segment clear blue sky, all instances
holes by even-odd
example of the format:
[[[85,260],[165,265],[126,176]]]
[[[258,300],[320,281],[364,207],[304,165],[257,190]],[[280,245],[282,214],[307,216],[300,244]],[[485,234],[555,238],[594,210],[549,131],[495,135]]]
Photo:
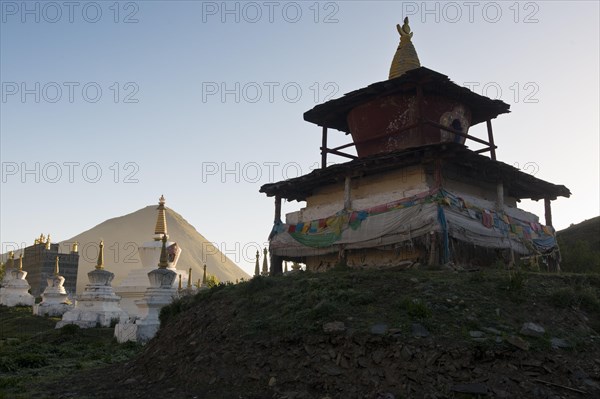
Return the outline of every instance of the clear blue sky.
[[[599,214],[599,2],[475,2],[471,9],[462,2],[400,2],[390,1],[292,2],[108,1],[84,2],[1,1],[0,33],[0,80],[2,84],[0,118],[2,175],[0,212],[2,253],[13,243],[30,243],[41,233],[51,233],[54,240],[65,240],[106,220],[155,203],[163,193],[168,204],[249,273],[253,270],[252,258],[257,245],[265,245],[273,220],[273,200],[257,192],[262,184],[309,172],[319,160],[320,128],[303,121],[303,112],[328,99],[385,79],[399,39],[395,26],[408,14],[422,65],[445,74],[458,84],[470,84],[476,92],[509,102],[512,112],[493,121],[499,160],[524,168],[538,177],[570,188],[574,196],[553,202],[554,224],[559,229]],[[523,207],[543,217],[542,203],[523,203]],[[284,204],[284,212],[299,209],[298,203]],[[336,142],[346,143],[343,133],[332,132]],[[485,136],[484,129],[476,126],[470,133]]]

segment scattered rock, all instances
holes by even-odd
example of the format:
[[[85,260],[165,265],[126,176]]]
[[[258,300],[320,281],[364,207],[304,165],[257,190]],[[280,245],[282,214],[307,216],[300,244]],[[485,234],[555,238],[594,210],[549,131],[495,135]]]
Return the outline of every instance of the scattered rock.
[[[276,385],[276,381],[277,382],[276,378],[272,376],[269,381],[268,384],[269,387],[274,387],[272,386]]]
[[[473,338],[481,338],[485,336],[484,332],[480,331],[469,331],[469,335]]]
[[[491,333],[497,335],[501,335],[502,333],[498,329],[491,327],[484,327],[483,330],[489,333]]]
[[[551,345],[553,349],[563,348],[571,348],[571,347],[570,343],[563,339],[559,338],[552,338],[551,341]]]
[[[521,349],[526,351],[529,350],[530,346],[528,342],[517,336],[511,336],[507,338],[507,342]]]
[[[323,325],[323,330],[325,333],[342,332],[346,330],[346,327],[344,323],[339,321],[333,321],[335,322],[331,322],[325,323]]]
[[[572,373],[573,377],[577,379],[578,380],[586,379],[590,377],[589,376],[587,373],[580,369],[575,369]]]
[[[413,323],[411,329],[411,333],[413,337],[428,337],[430,334],[428,330],[425,327],[418,323]]]
[[[586,386],[593,388],[597,390],[600,390],[600,384],[588,378],[586,379],[584,379],[583,382]]]
[[[527,322],[525,323],[524,323],[520,331],[521,336],[522,335],[534,337],[540,337],[544,335],[545,331],[545,329],[541,326],[535,323],[531,322]]]
[[[413,277],[413,278],[410,279],[410,281],[414,283],[418,283],[418,279]]]
[[[380,364],[383,360],[386,354],[383,350],[379,349],[379,350],[374,351],[371,357],[374,363],[376,364]]]
[[[379,335],[385,335],[388,331],[388,326],[387,324],[379,323],[381,324],[376,324],[371,327],[370,331],[372,334]]]
[[[338,376],[342,374],[343,372],[344,371],[340,368],[334,365],[327,364],[323,366],[322,365],[322,369],[327,375],[334,376]]]
[[[477,395],[488,395],[488,389],[486,385],[481,383],[468,383],[466,384],[458,384],[451,387],[451,391],[455,392],[472,394]]]

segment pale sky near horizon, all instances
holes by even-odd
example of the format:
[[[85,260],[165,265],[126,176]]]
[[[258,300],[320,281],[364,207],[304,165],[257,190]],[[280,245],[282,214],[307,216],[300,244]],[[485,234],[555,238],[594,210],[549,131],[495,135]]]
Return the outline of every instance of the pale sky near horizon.
[[[261,185],[307,173],[319,163],[320,128],[302,120],[304,112],[329,99],[385,79],[399,40],[395,25],[408,15],[421,65],[449,76],[454,82],[511,105],[511,113],[493,120],[498,159],[553,183],[566,185],[572,192],[571,198],[553,201],[554,224],[557,229],[600,215],[599,116],[599,5],[598,1],[450,2],[366,1],[241,1],[91,1],[0,1],[0,153],[2,168],[0,199],[0,252],[31,242],[41,233],[50,233],[55,241],[65,240],[110,218],[120,216],[156,203],[162,193],[170,206],[251,275],[256,247],[266,245],[273,219],[273,200],[258,192]],[[522,206],[543,218],[543,202],[524,202]],[[350,139],[337,131],[330,132],[331,142],[343,144]],[[477,125],[469,133],[485,138],[485,126]],[[296,210],[302,205],[284,203],[284,212]]]

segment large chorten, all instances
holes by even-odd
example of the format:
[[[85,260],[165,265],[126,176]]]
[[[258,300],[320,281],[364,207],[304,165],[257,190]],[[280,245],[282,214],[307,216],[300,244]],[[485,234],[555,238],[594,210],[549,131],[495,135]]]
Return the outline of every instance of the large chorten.
[[[42,298],[42,302],[33,306],[33,314],[40,316],[53,316],[51,317],[61,316],[65,313],[73,308],[74,304],[69,300],[68,295],[64,287],[65,278],[60,275],[59,266],[59,256],[56,255],[54,276],[47,278],[47,286],[41,296]]]
[[[160,326],[159,314],[162,307],[171,303],[178,295],[177,289],[174,286],[177,279],[177,273],[168,267],[167,237],[164,233],[161,243],[161,251],[157,268],[149,272],[147,275],[150,285],[145,291],[143,299],[135,302],[140,309],[140,314],[146,315],[142,318],[138,319],[134,322],[130,321],[118,323],[115,327],[115,336],[120,343],[131,341],[136,341],[144,344],[154,337]]]
[[[167,241],[166,244],[167,264],[166,268],[178,274],[182,274],[176,268],[182,249],[175,241],[168,241],[169,238],[167,230],[165,198],[161,195],[159,202],[157,219],[154,234],[153,241],[144,242],[138,249],[138,254],[142,263],[142,267],[131,271],[128,275],[115,290],[118,295],[121,296],[121,306],[131,317],[143,317],[146,315],[138,312],[142,311],[136,304],[137,301],[143,298],[147,288],[149,288],[148,273],[156,268],[161,256],[162,238],[166,237]],[[183,280],[187,283],[187,276],[182,275]]]
[[[91,328],[99,326],[108,327],[120,321],[126,321],[128,317],[127,313],[120,308],[119,303],[120,297],[114,294],[111,284],[115,274],[104,269],[103,242],[100,242],[97,264],[94,270],[88,273],[89,284],[87,284],[83,293],[77,297],[77,302],[75,308],[69,311],[64,314],[62,320],[57,323],[56,328],[59,328],[67,324],[75,324],[83,328]]]
[[[20,255],[19,260],[19,269],[14,269],[14,252],[11,251],[8,263],[5,270],[6,275],[3,281],[2,288],[0,288],[0,304],[10,307],[19,306],[33,306],[35,299],[29,292],[30,286],[26,279],[27,272],[23,270],[23,254]]]

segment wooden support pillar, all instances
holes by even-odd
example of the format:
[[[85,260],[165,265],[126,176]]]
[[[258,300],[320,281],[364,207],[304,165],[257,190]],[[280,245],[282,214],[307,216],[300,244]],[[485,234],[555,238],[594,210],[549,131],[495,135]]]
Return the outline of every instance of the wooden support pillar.
[[[276,224],[281,222],[281,198],[280,196],[276,196],[275,199],[275,208],[274,223]]]
[[[271,266],[270,275],[273,276],[281,275],[283,273],[283,269],[282,267],[283,263],[283,259],[279,256],[273,255],[271,252],[270,256]]]
[[[327,166],[327,127],[323,126],[322,135],[321,157],[321,168],[326,168]]]
[[[553,226],[552,221],[551,205],[551,201],[549,198],[545,198],[544,200],[545,212],[545,224],[548,226]]]
[[[495,144],[494,141],[491,120],[487,120],[486,122],[488,135],[488,139],[490,147],[491,158],[492,160],[496,160]]]
[[[344,186],[344,209],[346,210],[350,210],[351,208],[351,177],[347,176],[345,179]]]
[[[496,204],[497,208],[499,211],[503,211],[504,205],[504,188],[503,183],[502,181],[497,184],[497,197]]]

